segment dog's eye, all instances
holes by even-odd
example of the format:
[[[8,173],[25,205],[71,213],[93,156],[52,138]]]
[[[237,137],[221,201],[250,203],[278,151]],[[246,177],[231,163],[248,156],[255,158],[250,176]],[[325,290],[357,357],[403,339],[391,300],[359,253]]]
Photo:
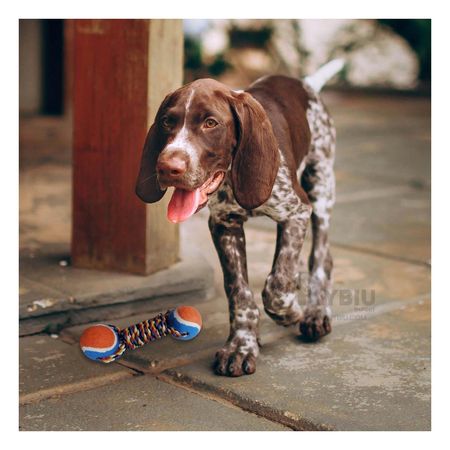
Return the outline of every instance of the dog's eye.
[[[162,125],[165,129],[170,129],[172,127],[173,123],[173,122],[169,117],[165,116],[164,116],[161,121]]]
[[[204,123],[204,126],[207,128],[213,128],[218,125],[218,123],[215,119],[211,118],[207,118]]]

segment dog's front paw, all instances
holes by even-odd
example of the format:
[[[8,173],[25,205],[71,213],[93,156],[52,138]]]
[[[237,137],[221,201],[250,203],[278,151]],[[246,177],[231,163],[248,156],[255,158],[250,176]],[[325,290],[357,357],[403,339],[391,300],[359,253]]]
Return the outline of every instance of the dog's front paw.
[[[304,310],[304,316],[300,324],[300,331],[303,339],[307,341],[316,341],[331,332],[331,314],[328,307],[320,306],[307,306]]]
[[[256,360],[259,350],[256,335],[249,331],[239,330],[234,336],[230,337],[225,345],[215,354],[214,368],[215,372],[219,375],[236,377],[255,373],[256,367]]]

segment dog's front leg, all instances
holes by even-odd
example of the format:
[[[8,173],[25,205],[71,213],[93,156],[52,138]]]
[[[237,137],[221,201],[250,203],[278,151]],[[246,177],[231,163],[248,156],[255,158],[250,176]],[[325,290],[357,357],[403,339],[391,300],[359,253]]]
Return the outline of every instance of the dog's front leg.
[[[227,342],[216,354],[214,366],[216,373],[221,375],[236,376],[255,373],[256,367],[256,359],[259,352],[257,338],[259,318],[259,311],[248,283],[245,243],[245,237],[243,227],[244,218],[231,214],[225,218],[218,219],[212,216],[209,220],[210,231],[221,263],[223,274],[225,291],[229,302],[230,324],[230,332]]]

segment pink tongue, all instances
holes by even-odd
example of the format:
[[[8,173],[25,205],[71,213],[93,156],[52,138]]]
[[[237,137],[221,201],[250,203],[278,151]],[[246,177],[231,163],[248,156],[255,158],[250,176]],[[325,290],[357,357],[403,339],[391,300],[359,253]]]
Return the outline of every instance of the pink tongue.
[[[169,203],[167,212],[167,216],[168,220],[174,223],[178,223],[184,221],[195,213],[200,203],[201,197],[201,193],[199,188],[193,191],[189,191],[176,188]]]

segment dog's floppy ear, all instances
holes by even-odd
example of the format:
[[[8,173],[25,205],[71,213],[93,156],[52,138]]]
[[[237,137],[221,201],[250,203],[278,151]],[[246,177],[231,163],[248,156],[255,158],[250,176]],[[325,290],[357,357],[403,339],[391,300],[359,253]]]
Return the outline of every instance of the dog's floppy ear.
[[[231,107],[235,118],[237,133],[237,143],[232,164],[231,173],[234,195],[238,203],[245,209],[253,209],[261,205],[270,197],[279,166],[279,156],[278,145],[268,117],[261,105],[248,93],[244,92],[238,94],[232,93]]]
[[[147,203],[152,203],[156,202],[162,198],[166,191],[167,190],[161,190],[157,179],[156,166],[158,157],[164,146],[165,141],[161,133],[158,128],[158,120],[168,101],[170,94],[168,94],[162,103],[156,115],[155,120],[148,133],[145,142],[142,154],[139,173],[136,184],[135,192],[140,199]]]

